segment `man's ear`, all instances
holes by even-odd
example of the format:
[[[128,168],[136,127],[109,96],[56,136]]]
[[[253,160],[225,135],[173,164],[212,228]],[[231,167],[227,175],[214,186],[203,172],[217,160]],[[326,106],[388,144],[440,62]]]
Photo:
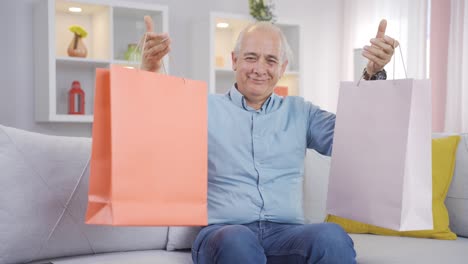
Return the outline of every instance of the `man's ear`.
[[[238,59],[236,54],[233,52],[231,52],[232,64],[232,68],[235,72],[237,69],[237,59]]]
[[[281,69],[280,76],[284,76],[283,75],[286,69],[288,64],[288,60],[285,60],[281,66]]]

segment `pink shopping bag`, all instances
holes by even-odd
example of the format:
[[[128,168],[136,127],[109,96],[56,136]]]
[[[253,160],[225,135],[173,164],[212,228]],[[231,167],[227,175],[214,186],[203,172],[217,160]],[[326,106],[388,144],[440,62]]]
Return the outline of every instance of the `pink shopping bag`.
[[[91,166],[86,223],[93,224],[123,226],[166,226],[207,225],[207,88],[204,82],[191,80],[111,65],[110,69],[96,69],[96,88]]]
[[[432,204],[431,116],[431,88],[429,80],[403,79],[405,80],[373,81],[363,81],[357,86],[352,82],[343,82],[340,89],[327,199],[327,213],[378,226],[400,231],[433,229]]]

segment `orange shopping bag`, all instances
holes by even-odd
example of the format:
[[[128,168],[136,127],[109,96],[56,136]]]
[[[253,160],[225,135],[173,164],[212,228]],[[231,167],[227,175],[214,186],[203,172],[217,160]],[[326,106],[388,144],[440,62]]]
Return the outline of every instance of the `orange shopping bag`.
[[[207,88],[205,82],[190,80],[111,65],[110,69],[96,69],[96,83],[91,166],[86,223],[123,226],[148,226],[207,225]]]

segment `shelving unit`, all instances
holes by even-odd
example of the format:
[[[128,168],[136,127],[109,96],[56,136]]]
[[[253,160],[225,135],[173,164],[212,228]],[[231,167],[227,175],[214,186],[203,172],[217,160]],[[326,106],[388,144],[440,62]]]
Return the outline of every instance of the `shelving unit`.
[[[232,69],[231,51],[233,50],[238,35],[242,29],[254,20],[248,16],[228,13],[211,12],[208,20],[195,22],[193,28],[194,35],[193,40],[193,46],[198,51],[192,53],[192,60],[197,64],[193,66],[192,78],[208,81],[210,93],[224,93],[229,90],[235,81],[235,73]],[[300,24],[296,23],[291,23],[284,21],[279,21],[277,24],[282,30],[290,44],[293,55],[293,59],[289,61],[288,67],[283,77],[279,82],[277,86],[288,86],[288,95],[302,95],[301,86],[301,70],[300,66],[301,52]],[[229,26],[223,28],[217,27],[218,23],[224,23]],[[206,40],[210,41],[207,46]]]
[[[109,68],[109,64],[116,64],[132,67],[138,67],[138,63],[125,61],[124,56],[129,44],[139,42],[145,31],[144,15],[150,15],[154,22],[156,32],[168,32],[168,7],[159,5],[107,0],[41,0],[36,3],[34,10],[35,80],[36,114],[36,122],[93,122],[95,68]],[[86,29],[88,36],[83,39],[88,51],[87,58],[69,57],[67,53],[68,46],[72,40],[73,35],[68,28],[72,25],[79,25]],[[85,115],[68,115],[68,92],[74,80],[78,80],[85,93]],[[81,7],[81,13],[73,13],[69,11],[70,7]],[[168,62],[167,57],[164,62],[168,70]]]

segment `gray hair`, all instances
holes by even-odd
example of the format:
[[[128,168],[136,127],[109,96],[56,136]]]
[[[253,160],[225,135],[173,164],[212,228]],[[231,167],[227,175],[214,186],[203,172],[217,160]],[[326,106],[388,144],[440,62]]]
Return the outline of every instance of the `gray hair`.
[[[292,52],[290,47],[284,34],[281,29],[277,26],[269,22],[263,21],[255,22],[250,24],[243,29],[240,33],[235,44],[234,51],[235,55],[239,55],[243,38],[246,32],[250,31],[252,29],[258,29],[256,28],[271,30],[278,33],[280,37],[280,47],[281,63],[285,62],[287,59],[290,63],[292,59]]]

